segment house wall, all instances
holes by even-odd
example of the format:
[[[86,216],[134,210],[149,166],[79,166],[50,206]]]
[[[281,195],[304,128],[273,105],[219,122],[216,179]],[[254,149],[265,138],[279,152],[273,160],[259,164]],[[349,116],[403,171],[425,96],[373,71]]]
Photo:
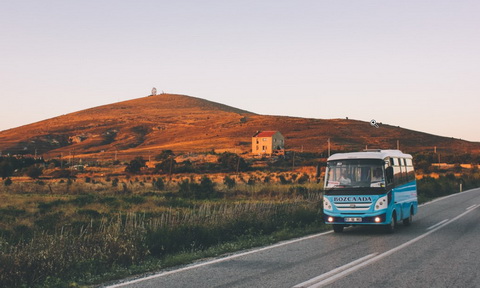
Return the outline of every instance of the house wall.
[[[280,149],[284,149],[284,137],[278,132],[277,132],[271,137],[252,137],[252,153],[255,154],[266,154],[270,155],[274,153],[272,151]]]

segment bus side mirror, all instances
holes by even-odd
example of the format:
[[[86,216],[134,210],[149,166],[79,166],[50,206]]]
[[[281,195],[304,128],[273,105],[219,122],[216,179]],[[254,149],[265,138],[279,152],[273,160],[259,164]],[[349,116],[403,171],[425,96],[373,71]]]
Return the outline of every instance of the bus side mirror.
[[[388,183],[392,183],[393,181],[394,175],[393,171],[393,167],[391,166],[390,166],[386,168],[386,182]]]

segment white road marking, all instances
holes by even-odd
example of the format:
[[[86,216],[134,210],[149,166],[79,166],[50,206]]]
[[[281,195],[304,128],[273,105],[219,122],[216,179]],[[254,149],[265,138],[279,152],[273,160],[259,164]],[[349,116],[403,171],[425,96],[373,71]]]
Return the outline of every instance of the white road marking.
[[[473,209],[477,207],[478,205],[479,204],[475,204],[465,209],[468,210]]]
[[[448,219],[446,219],[442,221],[427,228],[426,230],[430,230],[436,228],[438,226],[439,226],[448,221]]]
[[[321,233],[312,235],[288,241],[283,242],[262,248],[256,249],[241,253],[232,255],[226,257],[220,258],[205,262],[203,262],[178,269],[159,273],[150,276],[144,277],[113,285],[106,287],[111,288],[121,287],[140,282],[161,277],[176,273],[177,273],[209,265],[230,260],[236,258],[266,250],[283,246],[313,238],[322,236],[328,234],[333,233],[333,231],[329,231]]]
[[[210,261],[204,262],[198,264],[187,266],[183,268],[178,269],[159,273],[149,276],[128,281],[109,286],[106,287],[112,288],[121,287],[140,282],[161,277],[176,273],[177,273],[217,263],[233,259],[239,257],[270,249],[313,238],[334,232],[333,231],[329,231],[289,241],[283,242],[270,246],[265,247],[258,249],[252,250],[242,253],[236,254],[222,258],[216,259]],[[420,205],[418,206],[422,206],[430,204],[450,197],[457,196],[463,193],[467,193],[472,192],[479,189],[477,188],[458,193],[435,199],[435,200]],[[428,233],[438,230],[434,229]],[[455,218],[450,221],[453,221],[457,218]],[[474,207],[470,209],[477,208],[478,207]],[[381,254],[376,257],[382,256]]]
[[[301,288],[310,287],[310,286],[319,282],[327,278],[329,278],[335,275],[336,274],[348,269],[353,266],[355,266],[379,254],[377,253],[373,253],[368,255],[349,263],[321,275],[299,284],[298,284],[292,288]]]
[[[459,195],[468,193],[473,192],[478,192],[479,188],[474,188],[472,189],[457,193],[448,195],[443,197],[437,198],[431,201],[418,205],[419,207],[434,203],[435,202],[443,200],[448,198],[457,196]]]
[[[398,246],[392,249],[370,258],[364,262],[353,266],[350,265],[351,267],[333,276],[323,279],[319,282],[309,286],[299,286],[306,288],[318,288],[323,287],[348,275],[383,258],[384,258],[406,247],[422,239],[436,231],[451,223],[455,221],[478,208],[480,206],[476,205],[474,207],[460,214],[451,220],[443,221],[435,225],[436,227],[421,235]],[[327,274],[332,274],[332,270],[315,278],[320,278],[320,276]],[[365,256],[367,257],[374,254],[372,254]],[[347,264],[341,267],[349,265]]]

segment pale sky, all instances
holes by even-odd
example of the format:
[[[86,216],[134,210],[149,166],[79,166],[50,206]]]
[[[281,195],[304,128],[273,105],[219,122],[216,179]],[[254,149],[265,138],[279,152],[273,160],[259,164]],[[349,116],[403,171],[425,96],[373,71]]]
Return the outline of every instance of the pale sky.
[[[381,122],[422,132],[480,142],[480,1],[362,0],[301,1],[261,0],[221,1],[93,0],[2,0],[0,4],[0,94],[1,100],[0,131],[88,108],[146,96],[154,86],[159,92],[183,94],[206,99],[261,114],[327,119],[344,118]]]

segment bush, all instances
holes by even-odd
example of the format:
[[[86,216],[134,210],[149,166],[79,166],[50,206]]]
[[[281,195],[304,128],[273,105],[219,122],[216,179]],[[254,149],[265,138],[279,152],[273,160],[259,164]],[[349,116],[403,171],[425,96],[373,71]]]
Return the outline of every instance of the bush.
[[[236,154],[228,152],[224,152],[219,156],[218,161],[224,171],[233,172],[243,171],[247,171],[249,169],[249,165],[246,163],[244,159]]]
[[[227,176],[225,176],[223,180],[223,182],[227,187],[227,188],[231,189],[235,187],[236,183],[235,179],[233,178],[231,178]]]
[[[43,173],[43,169],[39,167],[35,166],[31,166],[28,168],[27,169],[25,174],[29,177],[33,179],[36,179],[40,177]]]
[[[136,158],[130,161],[125,170],[127,172],[132,173],[136,173],[140,172],[141,168],[145,167],[146,160],[143,159],[143,157],[136,157]]]
[[[155,172],[160,173],[168,174],[175,173],[175,168],[177,164],[173,157],[171,158],[165,159],[155,165]]]
[[[297,179],[297,183],[300,184],[304,184],[309,181],[309,176],[305,173],[303,173],[302,176],[301,176]]]
[[[8,178],[4,181],[4,185],[6,186],[10,186],[13,182],[10,178]]]
[[[163,190],[165,189],[165,185],[163,179],[159,177],[155,180],[153,180],[153,184],[152,182],[154,188],[158,190]]]
[[[178,184],[179,190],[178,192],[180,197],[183,197],[193,199],[209,199],[219,197],[219,195],[215,189],[215,185],[207,176],[203,176],[199,183],[191,182],[187,179],[184,180]]]

